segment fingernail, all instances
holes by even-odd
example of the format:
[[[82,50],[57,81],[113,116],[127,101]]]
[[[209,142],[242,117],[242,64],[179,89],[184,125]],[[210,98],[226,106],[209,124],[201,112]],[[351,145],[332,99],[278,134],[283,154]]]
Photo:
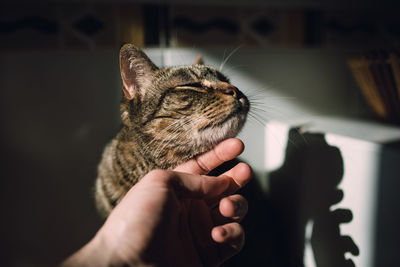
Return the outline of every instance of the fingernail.
[[[222,226],[220,229],[220,233],[222,237],[225,237],[227,234],[226,228],[225,230]]]
[[[236,216],[240,216],[244,214],[246,212],[245,207],[242,202],[238,201],[239,202],[235,202],[235,214]]]

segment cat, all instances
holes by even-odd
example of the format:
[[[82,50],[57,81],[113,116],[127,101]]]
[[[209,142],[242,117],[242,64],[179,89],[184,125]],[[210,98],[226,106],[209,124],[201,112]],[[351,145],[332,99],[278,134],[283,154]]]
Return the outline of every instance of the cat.
[[[145,174],[154,169],[172,169],[178,165],[194,157],[211,149],[222,140],[236,136],[244,125],[250,105],[246,96],[234,86],[230,84],[228,78],[214,68],[203,64],[202,58],[198,57],[194,65],[159,68],[150,60],[144,52],[131,44],[126,44],[121,49],[119,55],[123,94],[121,105],[122,128],[115,137],[105,148],[98,169],[98,174],[95,184],[95,195],[96,205],[100,213],[106,217],[132,186],[140,180]]]

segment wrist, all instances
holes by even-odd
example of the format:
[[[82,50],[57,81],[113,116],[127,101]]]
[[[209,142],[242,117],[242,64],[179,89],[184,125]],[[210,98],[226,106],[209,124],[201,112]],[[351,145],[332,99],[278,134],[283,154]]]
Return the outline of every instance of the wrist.
[[[101,267],[110,266],[123,266],[124,264],[118,261],[112,249],[110,249],[106,241],[103,236],[99,231],[94,238],[83,247],[67,259],[61,264],[61,267],[65,267],[80,266],[84,267],[95,266]]]

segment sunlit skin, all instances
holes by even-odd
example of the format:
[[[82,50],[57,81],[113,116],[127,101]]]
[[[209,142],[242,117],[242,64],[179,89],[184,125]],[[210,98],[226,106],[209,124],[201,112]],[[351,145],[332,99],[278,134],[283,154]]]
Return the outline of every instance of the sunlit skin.
[[[241,250],[244,244],[244,232],[239,222],[245,215],[247,211],[247,202],[242,196],[233,193],[248,182],[251,176],[250,167],[246,164],[240,163],[219,177],[205,176],[208,172],[224,162],[237,157],[244,149],[243,143],[237,139],[229,139],[222,142],[210,151],[203,154],[180,165],[173,171],[155,170],[150,172],[131,189],[112,212],[105,223],[90,242],[64,262],[62,266],[200,266],[217,266]]]

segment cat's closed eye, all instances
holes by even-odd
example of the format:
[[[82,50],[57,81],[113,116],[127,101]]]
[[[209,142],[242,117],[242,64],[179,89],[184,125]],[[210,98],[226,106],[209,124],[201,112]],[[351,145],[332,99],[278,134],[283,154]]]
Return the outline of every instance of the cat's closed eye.
[[[197,82],[193,83],[189,83],[182,86],[193,87],[200,88],[204,88],[203,84],[200,83],[200,82]]]
[[[186,89],[198,91],[205,92],[211,89],[207,87],[202,84],[203,83],[197,82],[193,82],[195,83],[190,83],[179,85],[174,88],[177,90],[188,90]]]

